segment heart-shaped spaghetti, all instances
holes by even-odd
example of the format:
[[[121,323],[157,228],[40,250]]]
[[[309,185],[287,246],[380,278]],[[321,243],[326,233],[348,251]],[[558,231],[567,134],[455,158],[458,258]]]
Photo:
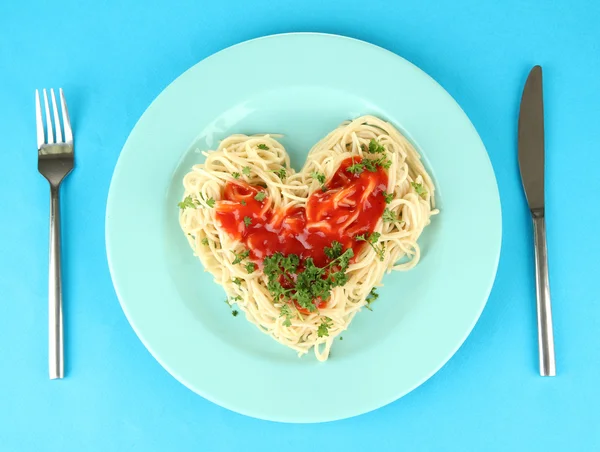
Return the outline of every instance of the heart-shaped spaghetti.
[[[230,304],[236,304],[259,329],[281,343],[305,355],[313,346],[318,360],[326,360],[335,337],[347,328],[355,314],[364,306],[368,307],[375,297],[374,288],[379,285],[385,272],[410,269],[419,262],[420,252],[417,240],[435,210],[433,184],[414,148],[392,125],[372,116],[365,116],[341,125],[312,148],[303,169],[297,173],[290,168],[288,155],[283,146],[271,135],[233,135],[222,141],[217,150],[205,152],[206,163],[196,165],[184,178],[185,195],[180,205],[180,224],[192,248],[205,267],[225,289]]]

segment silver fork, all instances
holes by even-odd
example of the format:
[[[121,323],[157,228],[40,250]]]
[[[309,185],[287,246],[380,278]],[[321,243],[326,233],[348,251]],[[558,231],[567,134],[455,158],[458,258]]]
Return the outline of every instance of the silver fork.
[[[44,106],[46,122],[46,128],[43,122],[39,91],[35,92],[38,157],[38,170],[48,181],[50,185],[50,234],[49,257],[49,379],[63,378],[64,374],[62,300],[61,277],[60,241],[60,219],[59,188],[62,181],[71,171],[74,165],[74,155],[73,136],[62,87],[59,91],[62,114],[62,127],[64,131],[64,141],[54,90],[50,90],[54,120],[54,126],[51,114],[46,89],[43,89]]]

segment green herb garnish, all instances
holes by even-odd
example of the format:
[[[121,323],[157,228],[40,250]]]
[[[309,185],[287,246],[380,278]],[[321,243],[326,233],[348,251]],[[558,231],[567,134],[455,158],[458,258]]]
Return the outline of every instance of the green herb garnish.
[[[314,178],[312,179],[316,179],[320,184],[324,184],[326,179],[326,178],[325,174],[317,172],[312,172],[311,175]]]
[[[266,193],[262,191],[256,194],[254,198],[255,200],[261,202],[265,199],[266,195]]]
[[[332,320],[327,317],[322,318],[322,322],[319,326],[317,331],[318,337],[330,336],[329,335],[329,328],[331,328],[332,324]]]
[[[377,160],[371,159],[364,159],[363,164],[366,170],[367,170],[370,172],[376,172],[377,170]]]
[[[278,170],[273,170],[271,171],[278,175],[279,178],[283,181],[286,179],[287,173],[285,168],[283,167]]]
[[[285,317],[285,319],[283,323],[284,326],[289,327],[291,326],[291,320],[293,316],[293,313],[291,308],[289,304],[285,303],[280,309],[280,317]]]
[[[233,172],[232,175],[235,179],[239,179],[240,175],[241,176],[239,172]]]
[[[193,208],[197,207],[192,197],[190,196],[186,196],[183,201],[179,202],[178,205],[180,209]]]
[[[208,238],[205,237],[201,239],[201,243],[206,246],[210,244],[209,243]]]
[[[392,201],[394,197],[394,193],[390,193],[382,192],[383,195],[385,199],[386,204],[388,204]]]
[[[333,241],[330,248],[325,246],[324,251],[324,252],[327,257],[331,259],[335,259],[341,255],[342,253],[342,245],[341,243],[337,241]]]
[[[367,159],[370,163],[370,168],[375,168],[374,170],[370,169],[369,170],[373,172],[375,172],[377,167],[382,167],[388,170],[391,165],[391,160],[388,159],[384,156],[383,156],[376,159]]]
[[[267,287],[274,300],[284,302],[294,302],[301,308],[311,312],[317,311],[316,300],[326,301],[330,298],[332,289],[346,283],[348,279],[346,272],[350,260],[354,255],[352,249],[350,248],[323,267],[317,267],[312,258],[305,259],[303,263],[304,270],[298,273],[300,259],[298,255],[292,254],[285,256],[279,252],[265,258],[263,262],[264,266],[263,270],[268,279]],[[286,288],[282,285],[284,280]]]
[[[240,278],[234,277],[233,279],[232,277],[232,282],[237,285],[241,285],[242,281]]]
[[[268,150],[269,148],[268,146],[262,143],[257,146],[258,148],[259,149],[264,150]]]
[[[376,253],[380,260],[380,261],[384,261],[385,251],[385,242],[380,245],[376,245],[379,239],[381,234],[377,232],[373,232],[372,234],[363,234],[355,236],[355,241],[366,241],[373,249]]]
[[[232,251],[235,257],[234,261],[231,263],[234,265],[241,263],[243,259],[246,259],[249,255],[250,251],[248,250],[246,250],[241,253],[239,253],[239,254],[234,251]]]
[[[400,221],[400,220],[396,214],[396,213],[387,208],[386,208],[383,213],[382,218],[384,222],[395,222]]]
[[[389,160],[384,156],[374,159],[369,159],[365,158],[359,163],[354,163],[350,166],[346,168],[348,172],[359,175],[365,170],[372,172],[376,172],[378,167],[382,167],[388,169],[391,165],[391,160]]]
[[[366,303],[365,307],[370,310],[372,311],[371,305],[374,301],[378,299],[379,295],[376,291],[376,288],[372,288],[370,292],[367,296],[366,299]]]
[[[238,315],[238,311],[236,310],[232,310],[232,312],[231,312],[234,317],[236,317]]]
[[[411,182],[411,186],[414,188],[416,193],[420,196],[424,198],[427,194],[427,192],[421,183]]]
[[[215,204],[215,200],[212,197],[207,200],[206,199],[206,203],[209,207],[213,208]]]
[[[354,164],[346,168],[346,171],[350,172],[350,173],[359,175],[360,174],[364,171],[364,164],[362,163],[354,163]]]
[[[250,167],[246,166],[242,168],[242,173],[247,176],[250,176],[251,172],[251,171]]]
[[[249,274],[250,274],[254,272],[256,268],[256,264],[252,263],[253,262],[248,262],[245,266],[246,269]]]
[[[245,216],[243,220],[245,225],[248,226],[252,224],[252,218],[247,216]]]
[[[380,144],[377,140],[373,139],[371,139],[369,144],[368,151],[368,152],[372,154],[377,153],[383,153],[386,151],[385,150],[384,146]]]

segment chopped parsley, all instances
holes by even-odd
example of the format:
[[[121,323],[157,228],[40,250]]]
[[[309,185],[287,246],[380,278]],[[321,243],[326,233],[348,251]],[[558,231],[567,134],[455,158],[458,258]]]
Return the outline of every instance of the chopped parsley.
[[[350,172],[350,173],[359,175],[360,174],[364,171],[364,164],[362,163],[354,163],[354,164],[348,167],[347,167],[346,171]]]
[[[253,263],[253,262],[250,262],[246,263],[245,267],[248,273],[249,274],[253,273],[256,269],[256,264]]]
[[[315,179],[321,184],[321,188],[322,192],[326,192],[327,188],[324,184],[326,180],[326,177],[324,173],[315,172],[311,172],[311,178],[312,176],[314,180]]]
[[[376,172],[377,170],[377,163],[376,165],[377,160],[369,159],[365,159],[363,162],[365,169],[366,169],[370,172]]]
[[[381,234],[377,232],[373,232],[372,234],[363,234],[355,236],[355,240],[360,241],[367,241],[370,243],[376,243],[378,240]]]
[[[272,172],[274,172],[283,182],[286,178],[287,174],[285,167],[283,167],[278,170],[272,170]]]
[[[385,199],[386,204],[388,204],[392,201],[394,197],[394,193],[390,193],[382,192],[383,195]]]
[[[411,182],[411,186],[414,188],[416,193],[424,199],[427,194],[427,192],[423,186],[423,184],[421,183]]]
[[[341,242],[333,241],[330,248],[325,246],[324,251],[324,252],[327,257],[331,259],[335,259],[338,257],[342,254],[342,246]]]
[[[390,167],[392,162],[384,156],[375,159],[368,160],[369,162],[373,162],[374,167],[380,166],[386,169],[390,169],[388,168]]]
[[[242,281],[240,278],[234,277],[233,279],[232,277],[232,282],[237,285],[241,285]]]
[[[379,143],[376,139],[371,139],[369,144],[368,151],[368,152],[372,154],[379,153],[383,153],[386,151],[385,150],[384,146]]]
[[[291,320],[293,316],[293,313],[290,305],[286,303],[280,309],[280,317],[285,317],[285,319],[283,323],[284,326],[289,327],[291,326]]]
[[[339,340],[342,341],[343,339],[342,335],[341,337],[340,335]]]
[[[370,159],[364,158],[361,162],[355,163],[346,168],[346,172],[347,171],[353,174],[359,175],[365,170],[372,172],[376,172],[378,167],[382,167],[388,169],[391,165],[391,161],[384,156],[378,158],[374,159]]]
[[[236,310],[232,310],[232,312],[231,312],[234,317],[236,317],[238,315],[238,311]]]
[[[319,326],[317,331],[318,337],[330,336],[329,335],[329,328],[331,328],[332,324],[332,320],[328,317],[323,317],[322,322]]]
[[[257,149],[265,150],[269,150],[269,147],[265,144],[262,143],[257,146],[259,148]]]
[[[394,222],[401,221],[395,212],[391,211],[390,209],[386,208],[383,213],[382,218],[384,222]]]
[[[192,198],[192,196],[186,196],[183,201],[179,202],[178,205],[180,209],[193,208],[198,207],[196,206],[201,206],[201,204],[199,200]],[[213,207],[214,207],[216,201],[215,201],[212,197],[205,201],[208,206],[212,208]],[[204,199],[202,195],[200,195],[200,199]]]
[[[251,172],[251,171],[250,167],[246,166],[242,168],[242,173],[247,176],[250,176]]]
[[[303,271],[299,272],[300,259],[298,255],[292,254],[285,256],[279,252],[273,254],[264,259],[264,272],[268,279],[267,287],[274,300],[284,302],[294,302],[301,308],[311,312],[317,312],[316,302],[329,300],[333,288],[344,285],[348,279],[346,272],[350,259],[354,256],[353,252],[350,248],[323,267],[317,267],[312,258],[305,259],[303,263]],[[286,288],[281,284],[284,280]]]
[[[314,178],[312,179],[316,179],[320,184],[324,184],[326,179],[326,178],[325,174],[317,172],[312,172],[311,175]]]
[[[208,238],[205,237],[201,239],[201,243],[206,246],[209,245],[209,241]]]
[[[234,261],[231,263],[234,265],[241,263],[243,259],[244,259],[248,258],[250,251],[248,250],[246,250],[241,253],[239,253],[239,254],[234,251],[232,251],[235,257]]]
[[[232,303],[236,302],[237,301],[241,301],[242,299],[242,297],[240,296],[236,296],[236,297],[229,299],[225,298],[225,302],[231,310],[232,307]],[[236,315],[238,314],[234,314],[234,316]]]
[[[371,305],[374,301],[378,299],[379,295],[376,290],[376,288],[372,288],[370,292],[367,296],[366,299],[366,303],[368,303],[364,306],[368,309],[372,311]]]
[[[372,234],[363,234],[355,236],[355,241],[366,241],[373,249],[376,253],[380,260],[380,261],[384,261],[385,251],[385,242],[380,245],[376,245],[379,239],[381,234],[377,232],[373,232]]]
[[[254,198],[255,200],[261,202],[265,199],[266,195],[267,194],[263,191],[259,192],[254,196]]]
[[[178,205],[180,209],[193,208],[197,207],[196,206],[196,204],[191,196],[186,196],[183,201],[179,202]]]
[[[275,273],[279,273],[281,276],[284,272],[287,274],[291,274],[295,273],[298,266],[300,262],[298,255],[292,254],[285,256],[281,253],[274,253],[274,254],[264,259],[264,271],[267,275]]]
[[[245,216],[243,220],[245,225],[248,226],[252,224],[252,218],[248,216]]]
[[[241,175],[240,174],[239,172],[233,172],[232,175],[235,179],[239,179]]]

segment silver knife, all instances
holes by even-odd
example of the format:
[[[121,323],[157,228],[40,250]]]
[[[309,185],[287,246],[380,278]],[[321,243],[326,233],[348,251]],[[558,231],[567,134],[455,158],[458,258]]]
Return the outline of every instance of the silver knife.
[[[535,66],[531,71],[526,81],[521,100],[518,127],[518,158],[522,182],[533,220],[535,254],[537,305],[537,314],[540,372],[541,376],[556,376],[556,369],[548,270],[545,221],[544,181],[544,131],[542,70],[541,66]]]

